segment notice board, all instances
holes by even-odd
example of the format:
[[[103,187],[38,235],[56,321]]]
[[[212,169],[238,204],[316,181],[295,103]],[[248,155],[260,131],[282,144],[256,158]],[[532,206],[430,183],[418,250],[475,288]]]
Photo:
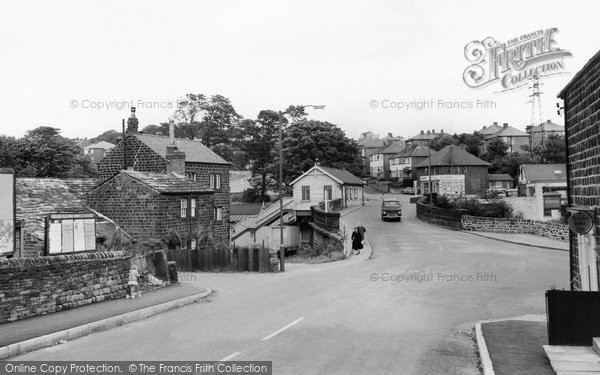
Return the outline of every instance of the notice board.
[[[96,250],[96,237],[95,216],[92,214],[51,214],[46,220],[46,251],[47,255],[51,255]]]

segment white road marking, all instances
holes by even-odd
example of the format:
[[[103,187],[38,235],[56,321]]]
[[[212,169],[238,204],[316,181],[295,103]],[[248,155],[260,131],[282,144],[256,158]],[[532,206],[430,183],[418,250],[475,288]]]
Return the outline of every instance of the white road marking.
[[[300,318],[291,323],[277,331],[266,337],[262,339],[262,341],[266,341],[282,332],[296,324],[303,320],[303,317],[300,317]]]
[[[226,357],[220,360],[220,362],[228,361],[232,359],[242,353],[240,352],[235,352]]]

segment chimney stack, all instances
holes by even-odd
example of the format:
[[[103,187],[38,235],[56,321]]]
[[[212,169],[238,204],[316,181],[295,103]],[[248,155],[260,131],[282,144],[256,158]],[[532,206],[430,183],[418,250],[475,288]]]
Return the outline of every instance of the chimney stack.
[[[427,134],[430,134],[430,130],[427,130]]]
[[[503,123],[503,128],[507,128],[508,127],[508,123]]]
[[[435,134],[435,129],[432,129],[432,134]]]
[[[440,129],[440,133],[443,134],[444,132],[444,130],[442,129]]]
[[[498,125],[498,122],[493,122],[493,125]]]
[[[551,123],[551,120],[549,119],[548,118],[547,123]]]
[[[424,130],[422,130],[421,129],[420,134],[424,134]]]
[[[169,135],[170,143],[171,145],[175,145],[175,128],[174,121],[172,118],[169,122]]]
[[[135,107],[131,107],[131,114],[128,120],[127,121],[127,128],[126,133],[129,134],[138,134],[138,128],[139,122],[135,115],[136,109]]]

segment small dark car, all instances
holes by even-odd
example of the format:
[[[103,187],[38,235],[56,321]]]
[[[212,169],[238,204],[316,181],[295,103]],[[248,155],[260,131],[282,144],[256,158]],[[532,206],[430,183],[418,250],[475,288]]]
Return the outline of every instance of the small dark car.
[[[384,198],[382,203],[381,210],[381,216],[382,220],[395,219],[401,222],[401,217],[402,213],[400,201],[395,198]]]

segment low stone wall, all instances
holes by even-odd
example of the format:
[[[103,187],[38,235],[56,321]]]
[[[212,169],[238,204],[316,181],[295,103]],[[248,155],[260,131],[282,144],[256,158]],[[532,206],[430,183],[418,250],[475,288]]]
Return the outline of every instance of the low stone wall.
[[[428,223],[448,228],[454,230],[461,230],[461,216],[467,211],[460,209],[445,209],[429,205],[417,200],[416,205],[417,218]]]
[[[3,323],[45,314],[96,302],[124,297],[127,293],[127,286],[130,263],[130,257],[123,252],[101,252],[0,260],[0,323]]]
[[[552,223],[537,220],[496,218],[471,216],[467,215],[463,215],[461,219],[463,230],[480,231],[486,232],[519,234],[520,233],[533,234],[558,240],[565,241],[569,241],[569,230],[568,225],[564,224]]]
[[[324,229],[313,223],[310,223],[313,229],[313,236],[311,245],[314,247],[326,247],[330,244],[335,243],[340,244],[343,249],[344,241],[342,236],[339,231],[333,232]]]

